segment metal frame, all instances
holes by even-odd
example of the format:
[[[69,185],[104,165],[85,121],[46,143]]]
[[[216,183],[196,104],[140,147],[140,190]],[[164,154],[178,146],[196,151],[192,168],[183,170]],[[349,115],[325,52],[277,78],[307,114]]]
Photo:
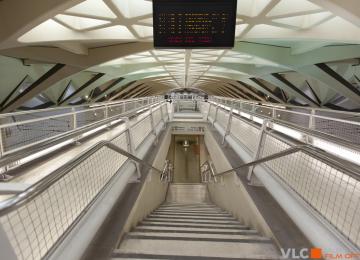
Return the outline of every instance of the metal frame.
[[[73,159],[39,181],[29,187],[25,187],[25,190],[19,190],[14,192],[12,197],[1,202],[0,203],[0,218],[10,213],[15,211],[29,202],[34,200],[38,196],[44,192],[53,185],[59,181],[60,181],[75,168],[94,154],[104,147],[106,147],[128,158],[122,163],[120,167],[102,187],[100,191],[96,194],[80,213],[76,215],[74,221],[61,233],[59,238],[50,246],[45,256],[44,257],[46,258],[51,255],[76,225],[107,187],[109,183],[121,173],[120,169],[122,169],[127,162],[132,162],[136,165],[140,164],[158,173],[161,181],[161,175],[164,174],[171,177],[171,173],[166,172],[171,169],[168,167],[161,170],[153,166],[137,156],[131,147],[131,128],[136,125],[127,124],[127,128],[108,141],[100,141]],[[115,144],[116,139],[126,134],[126,142],[129,147],[129,151],[127,151]],[[0,232],[0,239],[7,239],[7,233],[1,234]],[[158,125],[155,126],[160,132],[162,128],[157,127],[165,122],[159,121]],[[128,122],[128,118],[123,119]],[[151,136],[150,132],[147,137]],[[152,116],[148,115],[144,118]],[[170,181],[169,177],[166,181]]]
[[[11,123],[0,124],[0,132],[3,129],[20,125],[24,125],[33,123],[44,122],[48,120],[53,120],[58,118],[73,117],[73,129],[53,135],[52,136],[23,145],[14,149],[5,150],[4,146],[1,146],[3,151],[2,156],[23,150],[23,149],[37,145],[46,141],[52,140],[70,132],[80,130],[86,127],[97,124],[99,122],[105,122],[111,119],[115,119],[118,117],[137,110],[142,107],[161,102],[162,98],[158,96],[154,97],[150,97],[137,99],[131,99],[118,102],[108,102],[91,105],[81,106],[83,105],[69,107],[53,108],[38,110],[17,112],[13,113],[0,115],[0,120],[11,121],[17,116],[28,115],[34,118]],[[100,110],[104,113],[104,117],[99,120],[85,124],[85,125],[78,127],[77,122],[79,115],[89,112],[95,113]],[[138,105],[139,101],[147,103],[140,107],[136,107],[127,111],[125,109],[121,111],[121,113],[109,117],[109,112],[112,108],[130,103]],[[49,116],[40,116],[43,112],[55,115]],[[70,108],[72,112],[69,112]],[[5,144],[3,139],[3,145]]]
[[[293,106],[278,105],[270,103],[260,103],[221,97],[211,97],[209,100],[210,103],[217,107],[221,106],[230,108],[227,102],[233,102],[237,104],[239,108],[239,112],[243,112],[248,114],[253,117],[258,117],[264,119],[268,119],[272,121],[304,132],[308,135],[318,136],[325,139],[336,138],[336,142],[340,142],[350,147],[354,146],[354,141],[345,139],[345,138],[327,133],[314,128],[314,123],[316,119],[329,120],[340,124],[343,123],[352,125],[355,128],[360,128],[360,121],[337,118],[337,115],[348,118],[356,118],[360,119],[360,113],[317,108],[301,107],[302,110],[307,112],[300,112],[293,109],[299,109],[299,107]],[[283,112],[295,115],[306,117],[309,121],[307,126],[300,126],[290,121],[279,119],[276,115],[277,112]],[[256,109],[265,109],[273,111],[270,115],[256,112]],[[334,114],[334,117],[320,115],[322,112]],[[242,109],[245,104],[251,106],[251,110]],[[360,147],[354,148],[358,150]]]

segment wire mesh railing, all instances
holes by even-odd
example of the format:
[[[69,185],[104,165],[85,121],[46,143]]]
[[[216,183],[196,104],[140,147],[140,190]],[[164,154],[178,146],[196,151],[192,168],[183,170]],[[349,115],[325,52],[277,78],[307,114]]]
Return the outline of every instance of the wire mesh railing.
[[[360,167],[321,150],[315,153],[304,150],[294,150],[289,154],[261,163],[268,171],[279,179],[295,194],[314,211],[317,216],[337,230],[346,239],[358,247],[360,247],[360,218],[358,217],[360,213]],[[270,119],[261,121],[262,126],[238,114],[233,114],[231,109],[221,108],[212,109],[210,104],[208,117],[210,122],[216,122],[225,131],[224,140],[226,135],[230,135],[251,156],[257,161],[275,154],[291,150],[300,139],[305,146],[307,138],[301,138],[295,141],[285,137],[283,134],[273,130],[273,123]]]
[[[54,108],[41,110],[26,111],[0,115],[0,157],[35,145],[70,132],[87,127],[99,122],[127,114],[164,100],[162,97],[146,97],[148,98],[126,100],[118,102],[96,104],[92,105]]]
[[[342,139],[355,144],[360,145],[360,113],[334,110],[292,106],[279,104],[267,103],[261,104],[254,102],[228,98],[220,97],[210,97],[208,101],[225,106],[231,109],[245,113],[249,115],[254,115],[263,118],[270,118],[279,122],[299,127]]]
[[[141,129],[145,128],[153,114],[149,113],[145,117],[134,125],[128,124],[126,129],[110,141],[102,141],[57,170],[22,192],[0,202],[0,222],[7,239],[10,243],[17,258],[26,260],[47,258],[77,222],[116,175],[121,174],[121,170],[128,159],[140,161],[131,154],[134,144],[131,140],[143,140],[154,134],[154,131],[136,131],[137,128]],[[158,107],[155,111],[161,110],[165,104]],[[159,121],[153,128],[158,128],[161,121]],[[142,144],[136,144],[138,148]],[[156,169],[159,173],[163,172]]]

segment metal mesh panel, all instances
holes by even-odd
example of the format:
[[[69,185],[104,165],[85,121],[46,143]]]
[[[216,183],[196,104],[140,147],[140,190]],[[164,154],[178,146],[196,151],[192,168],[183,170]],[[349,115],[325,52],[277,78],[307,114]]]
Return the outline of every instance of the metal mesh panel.
[[[275,115],[276,119],[284,121],[295,125],[305,127],[309,127],[310,115],[298,114],[291,111],[277,110],[275,110]]]
[[[118,170],[124,162],[123,156],[106,147],[103,147],[84,161],[79,164],[70,171],[63,177],[50,186],[47,190],[43,192],[30,201],[22,205],[16,210],[0,218],[0,220],[18,258],[26,260],[33,259],[41,259],[83,211]]]
[[[167,104],[166,103],[162,106],[161,107],[161,108],[163,112],[163,116],[165,117],[164,120],[166,121],[167,116],[168,118],[168,113]]]
[[[124,105],[125,104],[119,104],[117,105],[109,106],[108,111],[108,116],[110,117],[121,114],[125,112]]]
[[[242,110],[250,112],[253,111],[253,104],[247,103],[242,103]]]
[[[340,170],[333,167],[303,152],[296,153],[264,163],[314,209],[319,213],[351,241],[360,247],[360,218],[358,217],[360,213],[360,182]],[[273,137],[267,135],[264,148],[262,155],[264,157],[288,148],[289,146]]]
[[[244,145],[246,146],[251,153],[254,153],[257,147],[257,143],[260,136],[260,130],[253,126],[236,117],[237,116],[233,116],[232,119],[230,133]]]
[[[76,115],[77,127],[80,127],[85,126],[89,124],[94,123],[101,120],[105,118],[105,110],[103,109],[97,109],[95,110],[87,111],[79,113]]]
[[[233,101],[232,99],[215,97],[211,98],[213,102],[230,106],[229,104],[232,103],[232,107],[244,112],[252,114],[254,113],[260,117],[265,116],[274,118],[288,124],[299,126],[319,132],[335,136],[355,144],[360,144],[360,117],[359,113],[353,112],[349,112],[302,107],[298,107],[279,104],[273,104],[269,103],[264,105],[260,105],[246,101]],[[313,116],[313,123],[311,126],[310,121]]]
[[[225,130],[226,128],[226,127],[228,123],[229,115],[229,111],[225,111],[221,109],[218,109],[217,118],[216,116],[216,120]]]
[[[1,132],[3,143],[4,150],[5,152],[13,150],[23,146],[38,142],[71,130],[74,128],[73,123],[73,115],[67,115],[61,117],[49,118],[45,120],[38,120],[34,122],[24,123],[6,127],[1,128]]]
[[[314,124],[313,128],[318,131],[321,132],[342,138],[356,144],[360,144],[360,123],[358,122],[337,121],[336,119],[326,118],[321,118],[315,117],[314,120]]]
[[[120,135],[112,140],[111,139],[111,143],[112,143],[124,150],[129,151],[128,139],[127,136],[126,132],[125,132]],[[119,158],[121,164],[125,162],[128,158],[124,156],[121,158]]]
[[[135,149],[138,147],[149,134],[151,131],[151,121],[150,116],[147,116],[146,118],[139,122],[135,125],[131,127],[132,134],[133,136]]]
[[[127,102],[126,104],[125,102],[125,111],[128,112],[129,112],[135,109],[136,108],[136,104],[131,102]]]
[[[21,122],[21,121],[37,119],[55,116],[72,112],[72,108],[70,107],[59,107],[55,109],[46,109],[36,110],[17,112],[9,114],[6,114],[0,115],[0,123],[3,124],[11,123],[16,122]],[[77,108],[80,109],[82,108]]]
[[[156,109],[158,110],[153,111],[153,115],[154,123],[155,126],[158,125],[158,124],[161,120],[162,119],[161,110],[160,110],[161,108]]]
[[[214,120],[215,120],[216,108],[217,107],[213,105],[209,105],[212,107],[210,107],[209,116],[210,117]]]
[[[261,106],[254,106],[255,108],[254,110],[255,114],[261,115],[269,117],[272,117],[273,112],[272,108]]]
[[[206,102],[200,102],[200,112],[204,114],[206,114],[208,112],[209,106],[210,104]]]

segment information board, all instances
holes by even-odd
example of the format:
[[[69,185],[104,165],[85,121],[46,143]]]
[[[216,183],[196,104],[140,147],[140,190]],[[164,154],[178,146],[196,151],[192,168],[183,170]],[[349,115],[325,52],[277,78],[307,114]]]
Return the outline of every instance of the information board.
[[[236,19],[236,10],[237,0],[153,0],[153,13],[154,45],[155,48],[230,48],[234,46],[234,42]]]

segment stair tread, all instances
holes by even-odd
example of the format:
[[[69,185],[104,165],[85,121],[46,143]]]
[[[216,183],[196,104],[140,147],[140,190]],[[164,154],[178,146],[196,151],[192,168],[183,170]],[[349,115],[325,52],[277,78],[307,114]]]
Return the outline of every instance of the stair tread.
[[[164,218],[152,217],[148,217],[143,221],[162,222],[168,222],[173,223],[171,222],[186,223],[199,223],[218,224],[239,224],[239,222],[235,220],[226,220],[208,219],[192,219],[174,218]]]
[[[228,228],[232,227],[233,228],[245,228],[244,226],[239,223],[214,223],[204,222],[206,223],[198,222],[187,222],[181,221],[183,222],[166,221],[162,221],[146,220],[146,219],[141,222],[141,224],[147,225],[145,224],[154,224],[159,225],[161,224],[165,226],[197,226],[201,227],[206,226],[215,227],[219,227],[224,228],[222,227]]]
[[[115,253],[131,253],[144,254],[167,255],[190,256],[221,257],[249,258],[268,257],[274,257],[278,256],[277,251],[273,244],[269,243],[250,243],[228,242],[213,242],[210,246],[208,241],[181,241],[181,243],[177,240],[163,240],[141,239],[127,239],[124,240],[119,249],[115,250]]]
[[[149,236],[166,237],[170,237],[187,238],[191,237],[192,238],[203,238],[224,239],[247,239],[254,240],[271,241],[267,238],[259,235],[253,234],[240,235],[236,234],[219,234],[197,233],[184,233],[174,232],[164,231],[160,232],[140,231],[135,230],[129,233],[128,232],[128,236]]]
[[[199,256],[189,256],[167,255],[157,255],[147,254],[125,253],[115,253],[111,259],[113,260],[117,259],[128,260],[137,260],[135,259],[142,260],[161,260],[165,259],[180,260],[250,260],[248,259],[255,260],[279,260],[279,258],[270,257],[264,256],[256,258],[252,258],[224,257],[217,257],[205,256],[207,257]]]
[[[200,216],[196,215],[192,216],[187,216],[175,215],[177,216],[169,215],[155,214],[151,214],[146,218],[155,218],[160,219],[158,218],[165,219],[181,219],[188,220],[186,219],[199,220],[219,220],[234,221],[238,222],[237,221],[233,216]]]
[[[190,196],[186,195],[186,190],[197,185],[184,187],[180,187],[180,192],[174,190],[172,194],[172,198],[179,198],[179,202],[168,201],[160,206],[139,223],[132,231],[126,234],[118,249],[114,250],[113,259],[175,259],[184,260],[188,259],[195,260],[213,259],[224,260],[236,259],[241,260],[279,259],[278,250],[272,241],[268,238],[260,234],[255,230],[243,225],[228,212],[215,205],[210,203],[205,198],[203,202],[200,194],[197,198],[198,203],[189,200]],[[206,198],[207,194],[202,197]]]
[[[211,219],[218,220],[236,220],[233,216],[229,215],[230,216],[212,216],[190,215],[176,215],[158,214],[152,214],[148,215],[148,218],[156,217],[156,218],[177,219],[196,219],[213,220]]]
[[[166,213],[175,214],[183,213],[181,214],[194,214],[198,213],[203,214],[230,214],[226,212],[221,210],[202,210],[196,209],[192,210],[180,209],[175,209],[171,210],[165,209],[159,209],[152,212]]]
[[[248,227],[240,228],[230,228],[232,229],[218,227],[218,228],[197,227],[193,227],[173,226],[168,227],[164,226],[155,226],[138,225],[134,230],[138,229],[149,230],[155,230],[159,232],[159,231],[166,230],[171,230],[179,232],[190,232],[219,233],[240,233],[238,232],[252,234],[250,233],[256,234],[257,232],[256,230],[248,229],[246,228]]]
[[[153,226],[176,227],[188,227],[199,228],[204,227],[202,228],[221,229],[231,229],[246,230],[249,228],[248,227],[238,224],[239,225],[227,224],[215,224],[217,225],[212,224],[196,223],[197,224],[185,223],[177,223],[165,222],[167,223],[161,222],[152,222],[144,221],[140,223],[142,224],[140,225],[149,226]]]

